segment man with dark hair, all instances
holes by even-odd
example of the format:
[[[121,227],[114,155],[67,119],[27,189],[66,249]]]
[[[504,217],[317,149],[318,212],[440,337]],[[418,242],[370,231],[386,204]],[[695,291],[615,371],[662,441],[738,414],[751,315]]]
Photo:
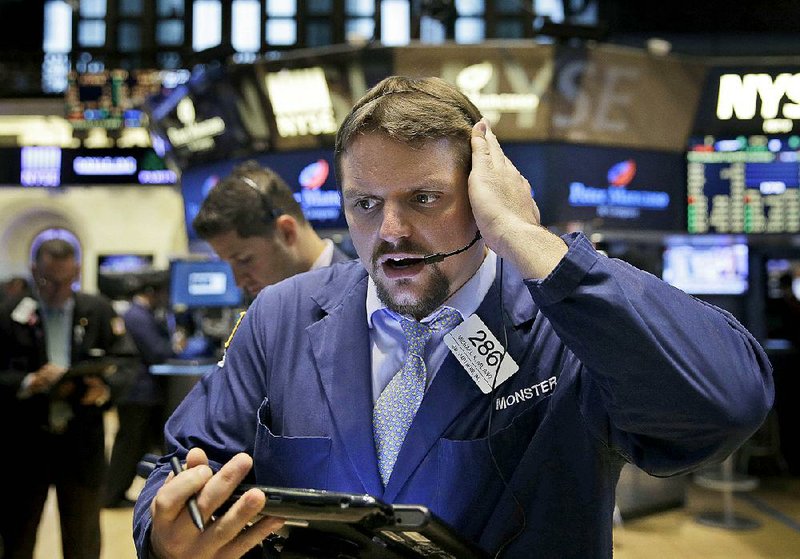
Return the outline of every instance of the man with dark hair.
[[[350,259],[328,239],[321,239],[305,218],[288,185],[273,171],[250,161],[236,167],[230,175],[215,185],[205,200],[193,222],[193,226],[198,235],[209,243],[219,257],[231,265],[237,284],[253,298],[266,286],[311,269]]]
[[[756,430],[773,403],[771,368],[759,344],[730,314],[698,300],[621,261],[601,256],[581,232],[559,237],[542,227],[529,185],[504,154],[487,121],[464,95],[442,80],[393,77],[381,81],[359,101],[338,130],[335,162],[349,229],[360,260],[301,275],[262,291],[232,335],[223,364],[190,392],[166,426],[170,454],[186,461],[187,470],[170,479],[166,460],[151,474],[137,504],[133,529],[141,557],[231,557],[240,555],[281,526],[281,519],[265,517],[247,526],[266,501],[263,493],[250,489],[223,515],[211,516],[246,476],[260,484],[368,493],[390,503],[417,503],[427,506],[461,535],[492,554],[518,558],[611,557],[614,491],[621,467],[628,461],[660,477],[680,473],[724,458]],[[202,533],[193,525],[186,504],[194,496],[204,521],[213,523]]]
[[[169,272],[165,270],[147,270],[127,275],[131,284],[131,305],[123,316],[125,325],[138,354],[136,373],[126,390],[117,400],[116,405],[119,424],[112,449],[104,493],[104,506],[108,508],[132,507],[134,503],[125,496],[136,475],[137,464],[145,454],[157,451],[163,447],[163,426],[167,417],[167,394],[166,377],[150,374],[150,367],[174,357],[182,351],[185,342],[174,341],[168,325],[166,313],[169,301]]]
[[[19,276],[15,276],[8,279],[2,286],[2,290],[0,290],[0,303],[4,300],[17,297],[19,298],[31,294],[30,284],[26,278]]]
[[[32,558],[37,529],[50,486],[55,485],[58,501],[64,559],[98,558],[100,554],[100,496],[105,466],[103,414],[111,402],[114,366],[99,364],[96,372],[82,376],[65,375],[87,361],[108,358],[122,342],[125,331],[122,319],[116,316],[109,302],[97,296],[73,292],[72,286],[80,273],[74,246],[62,239],[51,239],[40,243],[31,266],[35,295],[6,300],[0,307],[0,405],[4,419],[0,427],[0,438],[7,455],[0,463],[0,491],[4,504],[0,509],[0,533],[5,541],[5,559]]]

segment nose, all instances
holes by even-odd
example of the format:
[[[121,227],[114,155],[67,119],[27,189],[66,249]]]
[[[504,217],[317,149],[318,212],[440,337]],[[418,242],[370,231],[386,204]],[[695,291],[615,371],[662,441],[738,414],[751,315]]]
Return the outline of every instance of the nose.
[[[246,274],[242,271],[240,266],[233,264],[231,267],[236,285],[241,289],[245,288],[243,286],[246,276]]]
[[[386,203],[383,209],[382,221],[379,233],[381,239],[390,243],[394,243],[403,238],[410,236],[411,229],[402,209],[396,205],[392,204]]]

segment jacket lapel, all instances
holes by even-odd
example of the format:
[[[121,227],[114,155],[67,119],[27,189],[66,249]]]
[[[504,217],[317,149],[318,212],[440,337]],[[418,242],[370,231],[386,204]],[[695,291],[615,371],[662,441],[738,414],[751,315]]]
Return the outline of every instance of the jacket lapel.
[[[464,410],[475,405],[485,405],[486,397],[453,355],[449,353],[429,388],[406,436],[406,441],[401,448],[390,479],[383,497],[385,501],[390,502],[395,499],[413,473],[450,426]],[[523,341],[514,331],[517,326],[534,319],[537,311],[531,296],[518,273],[508,265],[505,265],[503,302],[504,310],[510,323],[507,352],[519,362],[518,356],[523,352],[521,345]],[[496,279],[476,312],[500,343],[504,340],[502,315],[496,311],[500,308],[500,293]],[[497,278],[501,272],[498,266]]]
[[[355,285],[327,285],[324,293],[315,298],[328,315],[306,328],[314,355],[320,380],[339,436],[366,493],[379,496],[383,491],[378,471],[372,424],[372,395],[370,346],[365,304],[367,276],[364,272],[361,278]],[[352,279],[352,274],[346,276]]]

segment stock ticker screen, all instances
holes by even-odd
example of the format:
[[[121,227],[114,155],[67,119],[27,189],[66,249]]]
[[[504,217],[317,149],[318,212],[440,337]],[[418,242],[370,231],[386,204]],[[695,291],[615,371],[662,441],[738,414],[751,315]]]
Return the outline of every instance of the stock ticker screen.
[[[710,136],[694,139],[687,154],[687,225],[689,233],[800,233],[800,136],[757,136],[718,139]]]

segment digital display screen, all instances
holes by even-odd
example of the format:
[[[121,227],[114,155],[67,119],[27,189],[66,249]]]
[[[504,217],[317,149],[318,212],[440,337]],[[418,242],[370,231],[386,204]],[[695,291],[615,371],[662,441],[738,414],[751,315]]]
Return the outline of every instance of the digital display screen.
[[[742,239],[713,235],[700,237],[667,239],[663,255],[663,269],[662,278],[668,283],[690,294],[705,295],[740,295],[748,290],[749,265],[748,260],[749,251],[746,242]]]
[[[687,157],[687,225],[689,233],[800,233],[800,136],[776,137],[756,136],[720,139],[709,136],[692,140]]]
[[[235,307],[242,303],[242,293],[236,285],[233,273],[229,265],[223,261],[207,261],[175,260],[170,263],[170,305],[175,309],[189,309],[215,307]]]
[[[347,227],[341,205],[341,197],[336,184],[333,166],[333,149],[298,150],[290,153],[273,153],[250,158],[256,160],[259,164],[276,172],[291,188],[307,219],[315,229],[343,229]],[[182,173],[181,182],[188,236],[190,240],[198,238],[191,225],[201,206],[203,201],[213,187],[221,180],[227,177],[242,160],[237,161],[227,161],[191,168]]]
[[[151,148],[136,147],[128,148],[89,148],[79,149],[50,146],[25,146],[10,148],[0,148],[0,184],[4,186],[42,187],[105,185],[171,185],[178,182],[175,172],[167,168],[163,159]]]
[[[131,272],[136,272],[147,269],[152,267],[154,258],[152,254],[107,254],[98,256],[98,273]]]
[[[186,70],[169,70],[139,69],[130,71],[122,69],[115,69],[96,72],[81,72],[73,71],[69,73],[65,101],[67,118],[75,129],[103,128],[113,130],[125,127],[144,127],[148,124],[146,114],[139,108],[151,97],[173,89],[177,84],[187,81],[190,73]]]
[[[174,171],[167,169],[165,162],[152,148],[128,148],[63,149],[61,159],[61,185],[89,185],[96,184],[109,185],[113,184],[128,185],[136,184],[145,185],[168,185],[177,183],[177,177]]]
[[[597,146],[557,144],[504,144],[504,152],[531,184],[533,195],[541,212],[541,220],[544,225],[562,225],[571,222],[581,222],[585,228],[602,229],[683,230],[684,200],[685,193],[682,155],[678,153]]]

